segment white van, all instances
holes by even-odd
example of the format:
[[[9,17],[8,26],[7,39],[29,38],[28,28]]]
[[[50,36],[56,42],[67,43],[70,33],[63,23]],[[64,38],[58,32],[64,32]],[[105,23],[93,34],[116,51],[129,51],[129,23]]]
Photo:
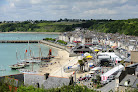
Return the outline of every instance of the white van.
[[[92,69],[91,69],[89,73],[89,74],[100,73],[101,71],[101,67],[96,67]]]

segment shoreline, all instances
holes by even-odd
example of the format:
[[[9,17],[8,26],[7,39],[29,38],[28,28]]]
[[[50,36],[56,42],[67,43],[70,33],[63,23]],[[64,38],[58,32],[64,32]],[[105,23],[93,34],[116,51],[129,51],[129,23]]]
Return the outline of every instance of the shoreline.
[[[50,76],[65,77],[71,77],[69,76],[73,74],[73,71],[68,73],[64,72],[64,68],[67,66],[72,66],[74,65],[78,62],[78,58],[76,57],[69,57],[69,52],[66,51],[66,50],[53,46],[47,44],[41,43],[42,44],[43,44],[52,48],[56,49],[57,51],[57,56],[56,54],[55,58],[51,59],[50,63],[52,63],[52,65],[48,65],[48,67],[42,67],[38,70],[39,74],[44,75],[42,74],[49,73]]]
[[[36,33],[43,34],[61,34],[63,32],[0,32],[1,33],[31,33],[38,34]]]

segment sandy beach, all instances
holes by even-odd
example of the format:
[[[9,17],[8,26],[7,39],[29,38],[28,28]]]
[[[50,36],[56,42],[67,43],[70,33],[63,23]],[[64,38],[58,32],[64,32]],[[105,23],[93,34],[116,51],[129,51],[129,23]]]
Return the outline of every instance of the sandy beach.
[[[68,73],[65,73],[64,71],[64,67],[71,66],[77,63],[78,61],[78,57],[69,57],[69,53],[67,51],[57,48],[56,48],[58,51],[58,55],[54,58],[52,59],[50,63],[52,63],[52,66],[51,64],[47,66],[49,67],[44,67],[40,68],[39,73],[41,74],[50,73],[50,76],[65,77],[71,77],[69,76],[73,74],[73,71]]]

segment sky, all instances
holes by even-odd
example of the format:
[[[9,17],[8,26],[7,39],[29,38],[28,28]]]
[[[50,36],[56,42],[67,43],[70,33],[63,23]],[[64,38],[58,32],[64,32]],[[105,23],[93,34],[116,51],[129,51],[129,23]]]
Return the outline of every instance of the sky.
[[[0,0],[0,21],[15,21],[34,20],[57,20],[61,18],[64,19],[64,18],[73,19],[123,19],[138,18],[138,0]]]

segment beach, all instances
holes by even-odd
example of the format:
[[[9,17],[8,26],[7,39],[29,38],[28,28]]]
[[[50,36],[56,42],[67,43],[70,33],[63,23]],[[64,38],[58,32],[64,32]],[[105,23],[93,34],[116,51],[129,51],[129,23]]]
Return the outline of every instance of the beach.
[[[53,64],[51,64],[46,67],[41,67],[39,71],[40,75],[41,74],[49,73],[50,76],[65,77],[70,77],[70,75],[72,75],[74,71],[67,73],[64,72],[64,67],[75,65],[78,61],[78,58],[76,57],[69,57],[69,53],[67,51],[57,48],[56,48],[58,51],[57,56],[54,57],[56,58],[54,58],[49,62],[51,63]],[[51,47],[54,48],[56,47]]]

